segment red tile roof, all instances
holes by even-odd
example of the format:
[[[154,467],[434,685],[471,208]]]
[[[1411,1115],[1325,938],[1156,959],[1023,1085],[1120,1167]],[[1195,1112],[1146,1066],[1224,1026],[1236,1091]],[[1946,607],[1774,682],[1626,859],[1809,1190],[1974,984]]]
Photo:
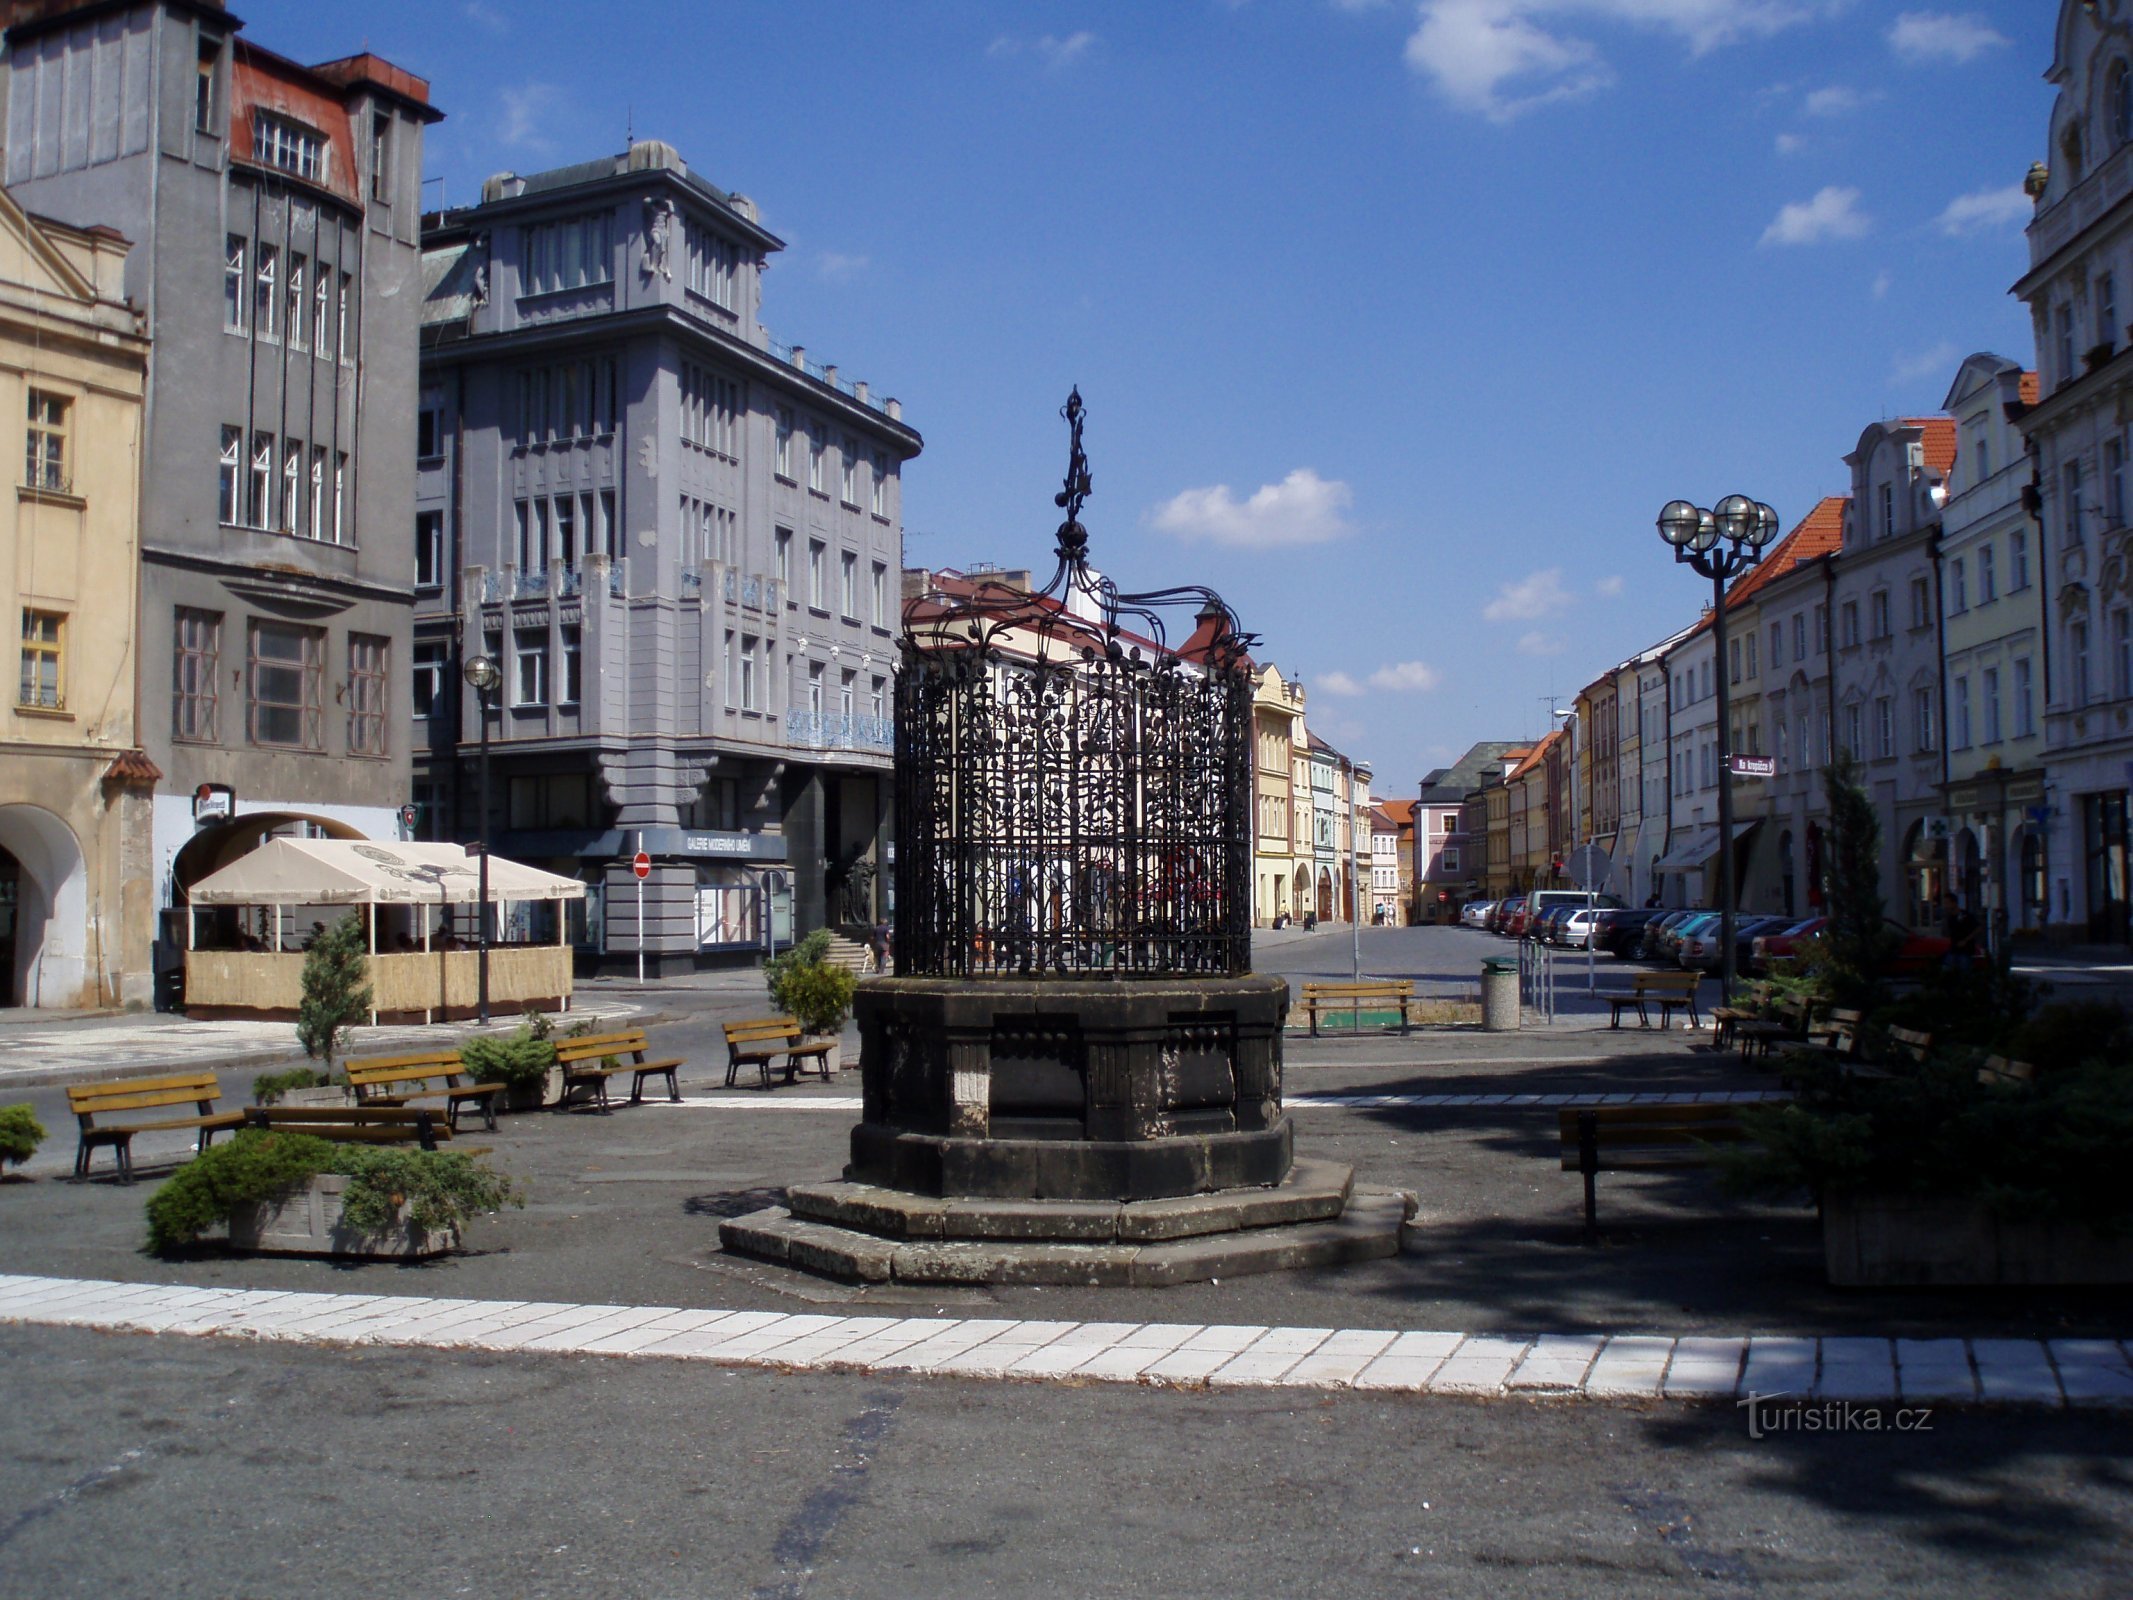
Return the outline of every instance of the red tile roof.
[[[2035,405],[2040,401],[2041,393],[2039,373],[2033,369],[2021,374],[2018,386],[2018,398],[2024,405]]]
[[[1901,418],[1902,426],[1920,428],[1924,466],[1945,478],[1951,473],[1957,454],[1957,434],[1955,420],[1945,415]]]
[[[1845,508],[1849,502],[1849,496],[1828,496],[1819,501],[1807,515],[1765,555],[1760,564],[1741,578],[1727,592],[1727,607],[1731,610],[1753,597],[1762,587],[1807,562],[1841,549]]]
[[[1411,798],[1403,800],[1387,800],[1381,803],[1380,807],[1397,826],[1412,826],[1414,812],[1417,802]]]
[[[1559,729],[1550,733],[1532,747],[1526,757],[1510,775],[1513,780],[1522,777],[1544,763],[1550,748],[1565,737],[1563,730]]]

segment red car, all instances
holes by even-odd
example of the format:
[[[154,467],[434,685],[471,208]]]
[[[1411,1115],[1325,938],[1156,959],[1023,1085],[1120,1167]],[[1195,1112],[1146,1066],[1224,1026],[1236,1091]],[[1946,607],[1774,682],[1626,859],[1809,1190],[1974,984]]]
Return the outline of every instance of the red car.
[[[1769,973],[1775,961],[1788,961],[1797,955],[1800,942],[1819,934],[1827,925],[1827,918],[1817,916],[1801,921],[1774,934],[1756,937],[1751,944],[1751,969],[1758,973]]]
[[[1895,978],[1923,978],[1940,969],[1953,947],[1952,941],[1942,936],[1911,930],[1892,919],[1885,919],[1886,926],[1895,937],[1895,951],[1882,968],[1880,976]],[[1821,938],[1826,933],[1826,925],[1806,937]]]

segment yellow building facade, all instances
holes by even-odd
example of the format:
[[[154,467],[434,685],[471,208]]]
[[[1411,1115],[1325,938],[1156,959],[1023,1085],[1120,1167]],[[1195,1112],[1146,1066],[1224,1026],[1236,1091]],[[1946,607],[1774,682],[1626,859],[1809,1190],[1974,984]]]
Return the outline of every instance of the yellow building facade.
[[[73,1008],[145,1005],[153,998],[150,945],[155,904],[150,829],[151,792],[160,774],[139,748],[136,725],[138,539],[143,403],[149,353],[144,320],[123,298],[127,240],[107,229],[75,229],[32,218],[0,191],[0,411],[18,431],[5,531],[8,623],[17,629],[19,669],[0,707],[0,1005]]]
[[[1279,914],[1299,914],[1298,855],[1305,861],[1304,880],[1308,880],[1311,850],[1308,788],[1303,793],[1302,827],[1298,826],[1296,774],[1299,758],[1306,747],[1303,733],[1305,696],[1302,685],[1289,682],[1271,662],[1260,671],[1254,682],[1254,926],[1271,926]]]

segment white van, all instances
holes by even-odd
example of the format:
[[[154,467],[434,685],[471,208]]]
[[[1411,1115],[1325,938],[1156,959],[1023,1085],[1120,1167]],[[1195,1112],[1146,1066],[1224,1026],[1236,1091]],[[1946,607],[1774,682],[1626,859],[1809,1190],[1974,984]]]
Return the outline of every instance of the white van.
[[[1588,895],[1584,890],[1562,889],[1548,889],[1528,892],[1527,901],[1526,938],[1538,937],[1536,925],[1542,916],[1552,908],[1567,905],[1583,909],[1588,903]],[[1589,897],[1593,909],[1619,909],[1623,904],[1617,897],[1595,893]]]

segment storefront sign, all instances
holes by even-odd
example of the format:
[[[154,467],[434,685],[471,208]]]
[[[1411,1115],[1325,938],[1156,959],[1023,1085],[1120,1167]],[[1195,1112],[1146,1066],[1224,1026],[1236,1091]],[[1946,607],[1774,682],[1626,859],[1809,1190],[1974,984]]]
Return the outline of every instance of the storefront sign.
[[[1774,776],[1776,769],[1775,757],[1738,754],[1732,754],[1729,759],[1730,771],[1734,776],[1760,778]]]

